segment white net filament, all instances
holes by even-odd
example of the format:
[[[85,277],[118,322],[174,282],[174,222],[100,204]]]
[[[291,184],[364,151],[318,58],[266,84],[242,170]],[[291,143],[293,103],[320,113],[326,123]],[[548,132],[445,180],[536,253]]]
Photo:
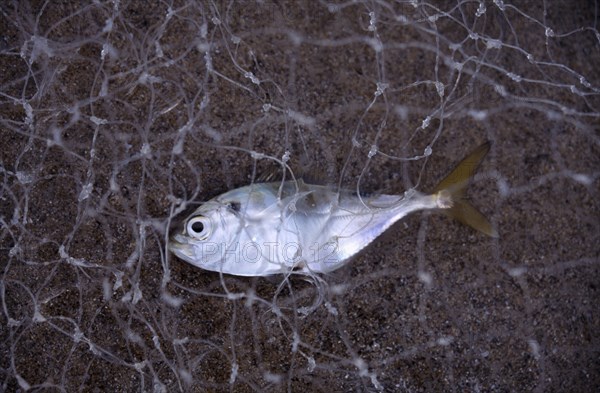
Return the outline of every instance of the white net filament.
[[[0,390],[5,391],[266,391],[592,391],[600,389],[599,363],[600,207],[600,38],[597,1],[560,2],[492,1],[138,1],[42,2],[14,0],[0,4]],[[493,146],[468,193],[474,203],[493,223],[501,236],[493,240],[439,214],[414,214],[394,226],[340,270],[306,281],[299,277],[246,278],[205,271],[175,258],[167,250],[168,230],[200,203],[234,188],[257,182],[261,174],[287,164],[295,173],[319,173],[328,185],[370,193],[400,194],[413,188],[427,192],[469,151],[488,139]]]

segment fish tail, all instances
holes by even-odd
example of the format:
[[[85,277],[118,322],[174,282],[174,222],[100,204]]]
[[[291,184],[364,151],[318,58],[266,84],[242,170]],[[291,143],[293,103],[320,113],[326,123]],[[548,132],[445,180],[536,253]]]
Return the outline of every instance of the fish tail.
[[[455,219],[491,237],[499,237],[496,230],[483,214],[478,211],[474,206],[467,201],[465,196],[467,187],[476,171],[484,158],[490,149],[491,143],[488,141],[478,147],[468,155],[438,184],[433,193],[438,205],[446,215]]]

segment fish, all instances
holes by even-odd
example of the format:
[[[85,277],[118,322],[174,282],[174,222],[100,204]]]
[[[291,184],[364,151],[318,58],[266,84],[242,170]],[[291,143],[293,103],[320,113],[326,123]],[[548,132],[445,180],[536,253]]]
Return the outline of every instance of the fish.
[[[265,276],[296,273],[304,274],[329,273],[343,266],[395,223],[412,213],[425,210],[439,211],[491,237],[498,237],[498,233],[488,220],[466,198],[466,190],[477,169],[490,149],[491,143],[486,141],[469,154],[428,194],[410,188],[401,195],[381,195],[363,196],[349,190],[340,190],[321,185],[305,183],[303,179],[274,182],[258,182],[226,192],[202,204],[176,228],[170,236],[167,248],[178,258],[202,269],[237,276]]]

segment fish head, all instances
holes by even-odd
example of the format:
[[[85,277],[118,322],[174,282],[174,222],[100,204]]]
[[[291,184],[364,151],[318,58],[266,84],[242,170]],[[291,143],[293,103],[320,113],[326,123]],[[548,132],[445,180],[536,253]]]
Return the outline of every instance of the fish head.
[[[239,204],[233,202],[209,201],[202,205],[184,220],[171,230],[171,235],[168,247],[171,252],[181,259],[196,266],[209,270],[215,270],[222,258],[221,250],[229,244],[236,233],[239,233],[242,227],[242,219],[239,214]]]
[[[282,222],[282,206],[288,206],[278,197],[279,183],[258,183],[254,185],[231,190],[203,204],[170,232],[171,236],[168,247],[170,251],[180,259],[205,270],[240,276],[263,276],[287,272],[290,268],[290,263],[280,255],[283,249],[280,245],[289,243],[285,236],[291,232],[276,229]]]

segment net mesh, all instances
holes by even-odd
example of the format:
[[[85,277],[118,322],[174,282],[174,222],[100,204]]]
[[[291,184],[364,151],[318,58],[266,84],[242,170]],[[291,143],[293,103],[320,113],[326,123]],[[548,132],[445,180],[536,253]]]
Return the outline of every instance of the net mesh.
[[[599,295],[600,49],[597,1],[305,1],[96,1],[4,1],[0,7],[0,301],[0,371],[2,391],[239,391],[590,391],[600,389]],[[469,191],[472,201],[497,227],[501,237],[492,239],[437,214],[417,213],[396,224],[345,267],[309,283],[298,277],[242,278],[205,271],[172,257],[166,249],[169,227],[201,202],[254,181],[278,160],[285,160],[293,170],[321,173],[327,183],[367,193],[400,194],[408,189],[431,190],[460,158],[487,139],[494,145]]]

